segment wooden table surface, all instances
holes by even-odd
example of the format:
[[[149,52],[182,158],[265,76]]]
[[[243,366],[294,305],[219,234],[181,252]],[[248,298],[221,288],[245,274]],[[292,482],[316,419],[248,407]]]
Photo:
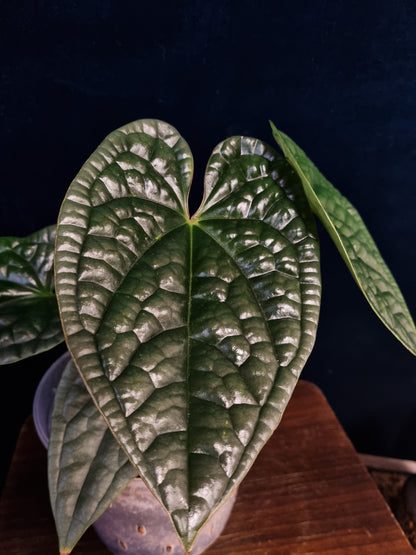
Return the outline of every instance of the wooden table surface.
[[[311,383],[300,381],[277,431],[262,451],[240,488],[231,517],[221,537],[205,553],[209,555],[288,555],[301,553],[316,554],[398,555],[415,553],[341,427],[321,391]],[[22,428],[0,502],[0,553],[6,555],[57,555],[58,551],[53,522],[48,501],[46,474],[46,453],[36,435],[31,417]],[[104,555],[108,553],[90,528],[74,550],[73,555]]]

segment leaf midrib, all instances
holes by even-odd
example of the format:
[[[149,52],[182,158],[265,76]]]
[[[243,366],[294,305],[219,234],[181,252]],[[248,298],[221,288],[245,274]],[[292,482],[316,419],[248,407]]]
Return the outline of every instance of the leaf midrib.
[[[191,340],[191,319],[192,301],[193,269],[193,225],[188,225],[189,229],[189,263],[188,286],[188,297],[187,301],[188,306],[187,319],[187,347],[186,370],[186,420],[187,424],[186,443],[186,462],[187,466],[186,470],[186,474],[188,478],[187,483],[187,501],[188,511],[190,511],[190,483],[189,479],[190,457],[190,439],[189,426],[191,414],[190,413],[190,388],[189,384],[190,380],[190,362]],[[187,533],[189,536],[189,527]]]

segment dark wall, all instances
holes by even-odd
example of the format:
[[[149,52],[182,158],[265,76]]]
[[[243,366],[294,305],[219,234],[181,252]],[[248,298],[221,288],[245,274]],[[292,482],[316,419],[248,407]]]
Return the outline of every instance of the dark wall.
[[[214,145],[231,134],[248,134],[272,142],[268,119],[298,142],[330,180],[357,206],[390,266],[415,316],[416,312],[416,241],[414,168],[416,161],[416,7],[414,0],[344,1],[201,1],[179,0],[175,2],[51,1],[0,2],[0,43],[1,69],[0,106],[1,176],[0,235],[25,235],[55,221],[64,192],[84,161],[110,131],[132,120],[147,117],[163,119],[177,127],[193,149],[196,167],[192,204],[196,205],[201,194],[204,166]],[[325,233],[321,228],[324,293],[321,321],[316,347],[302,375],[321,387],[359,451],[416,459],[413,430],[416,425],[416,361],[378,321],[362,297]],[[59,350],[3,369],[2,414],[7,426],[3,464],[7,465],[18,428],[29,413],[36,383]],[[4,401],[10,400],[13,406],[5,408]]]

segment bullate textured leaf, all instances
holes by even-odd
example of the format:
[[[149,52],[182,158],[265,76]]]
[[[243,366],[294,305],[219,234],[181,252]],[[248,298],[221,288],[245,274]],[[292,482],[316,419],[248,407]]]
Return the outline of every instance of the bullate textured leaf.
[[[24,238],[8,237],[0,237],[0,364],[9,364],[49,349],[57,345],[63,341],[62,328],[54,290],[53,269],[55,238],[55,226],[50,226]]]
[[[188,215],[187,202],[194,164],[188,145],[174,128],[158,120],[139,120],[112,133],[88,160],[68,190],[58,221],[56,256],[56,287],[67,344],[86,384],[107,423],[142,478],[167,509],[186,549],[190,548],[200,527],[241,481],[260,450],[278,424],[314,342],[320,303],[319,250],[314,222],[299,179],[287,161],[263,142],[245,136],[228,138],[215,149],[206,168],[204,201],[194,217]]]
[[[87,527],[91,525],[137,474],[136,469],[131,464],[109,429],[103,417],[94,404],[71,358],[65,369],[56,392],[52,417],[48,451],[48,475],[51,504],[56,523],[61,553],[69,553],[75,545]]]

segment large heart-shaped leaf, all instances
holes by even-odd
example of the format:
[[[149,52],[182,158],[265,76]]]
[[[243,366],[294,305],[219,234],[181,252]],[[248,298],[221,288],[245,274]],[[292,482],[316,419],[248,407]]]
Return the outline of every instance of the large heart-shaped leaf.
[[[216,148],[207,166],[204,201],[194,218],[188,216],[187,200],[192,174],[193,162],[189,147],[174,128],[156,120],[139,120],[112,133],[90,157],[70,187],[59,216],[56,255],[56,288],[68,345],[85,382],[107,422],[137,470],[168,511],[186,549],[190,549],[199,528],[241,480],[278,423],[314,342],[320,303],[319,255],[314,223],[298,177],[284,158],[260,141],[244,137],[230,138]]]
[[[51,504],[57,527],[61,554],[70,552],[87,527],[91,525],[137,474],[124,452],[114,438],[105,421],[93,402],[72,360],[70,360],[65,369],[55,395],[48,449],[48,473]]]
[[[8,364],[52,348],[63,341],[62,329],[54,290],[53,269],[55,238],[55,226],[50,226],[24,238],[6,237],[0,238],[0,364]]]
[[[271,124],[274,136],[288,160],[300,176],[311,207],[326,228],[358,285],[372,308],[385,325],[408,350],[416,355],[416,328],[401,292],[395,280],[380,254],[378,249],[358,212],[351,204],[320,172],[301,149],[286,135],[278,130]]]

